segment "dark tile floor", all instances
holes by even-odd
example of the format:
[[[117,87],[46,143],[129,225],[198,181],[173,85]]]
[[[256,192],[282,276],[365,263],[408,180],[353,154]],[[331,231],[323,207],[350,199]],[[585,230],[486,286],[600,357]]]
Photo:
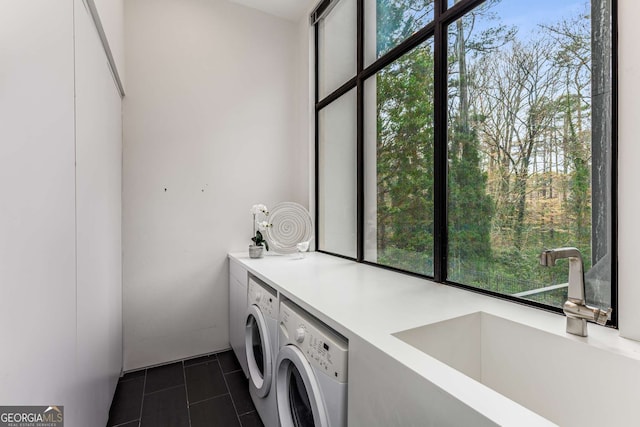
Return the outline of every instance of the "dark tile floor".
[[[244,427],[263,426],[257,414],[249,393],[248,383],[232,350],[129,373],[120,378],[111,407],[107,426],[130,427],[198,427],[203,426]]]

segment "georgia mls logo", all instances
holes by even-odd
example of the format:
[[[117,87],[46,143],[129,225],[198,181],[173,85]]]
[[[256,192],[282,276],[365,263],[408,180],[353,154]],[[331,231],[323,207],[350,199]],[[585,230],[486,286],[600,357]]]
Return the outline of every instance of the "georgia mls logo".
[[[62,410],[57,407],[59,406],[49,406],[44,412],[44,414],[50,413],[53,417],[54,416],[58,423],[63,421],[63,415]]]
[[[64,423],[64,406],[0,406],[0,427],[63,427]]]

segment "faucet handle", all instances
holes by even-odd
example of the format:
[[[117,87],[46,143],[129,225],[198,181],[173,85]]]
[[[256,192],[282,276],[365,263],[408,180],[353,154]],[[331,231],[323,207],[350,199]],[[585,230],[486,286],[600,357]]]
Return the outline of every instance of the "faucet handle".
[[[607,310],[598,309],[595,320],[597,324],[602,325],[604,326],[610,318],[612,313],[612,308],[608,308]]]
[[[554,251],[552,250],[544,250],[540,255],[540,265],[543,266],[555,266],[555,262]]]

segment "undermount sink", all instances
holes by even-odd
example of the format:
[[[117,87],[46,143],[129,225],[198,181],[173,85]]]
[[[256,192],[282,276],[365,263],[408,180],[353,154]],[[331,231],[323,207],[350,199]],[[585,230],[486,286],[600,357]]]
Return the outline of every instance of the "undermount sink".
[[[555,423],[562,426],[638,425],[640,421],[637,411],[640,400],[640,361],[593,347],[583,342],[554,334],[483,312],[477,312],[456,318],[403,331],[393,334],[397,338]]]

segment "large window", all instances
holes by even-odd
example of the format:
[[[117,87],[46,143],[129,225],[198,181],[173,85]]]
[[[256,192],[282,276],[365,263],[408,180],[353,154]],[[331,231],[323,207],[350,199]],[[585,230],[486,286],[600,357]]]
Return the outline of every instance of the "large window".
[[[538,260],[543,249],[575,245],[583,254],[588,303],[604,307],[615,306],[615,144],[613,120],[613,0],[542,0],[535,2],[510,0],[324,0],[313,14],[316,34],[316,87],[318,230],[319,250],[540,306],[559,310],[567,297],[568,265],[561,262],[554,268],[540,267]]]

